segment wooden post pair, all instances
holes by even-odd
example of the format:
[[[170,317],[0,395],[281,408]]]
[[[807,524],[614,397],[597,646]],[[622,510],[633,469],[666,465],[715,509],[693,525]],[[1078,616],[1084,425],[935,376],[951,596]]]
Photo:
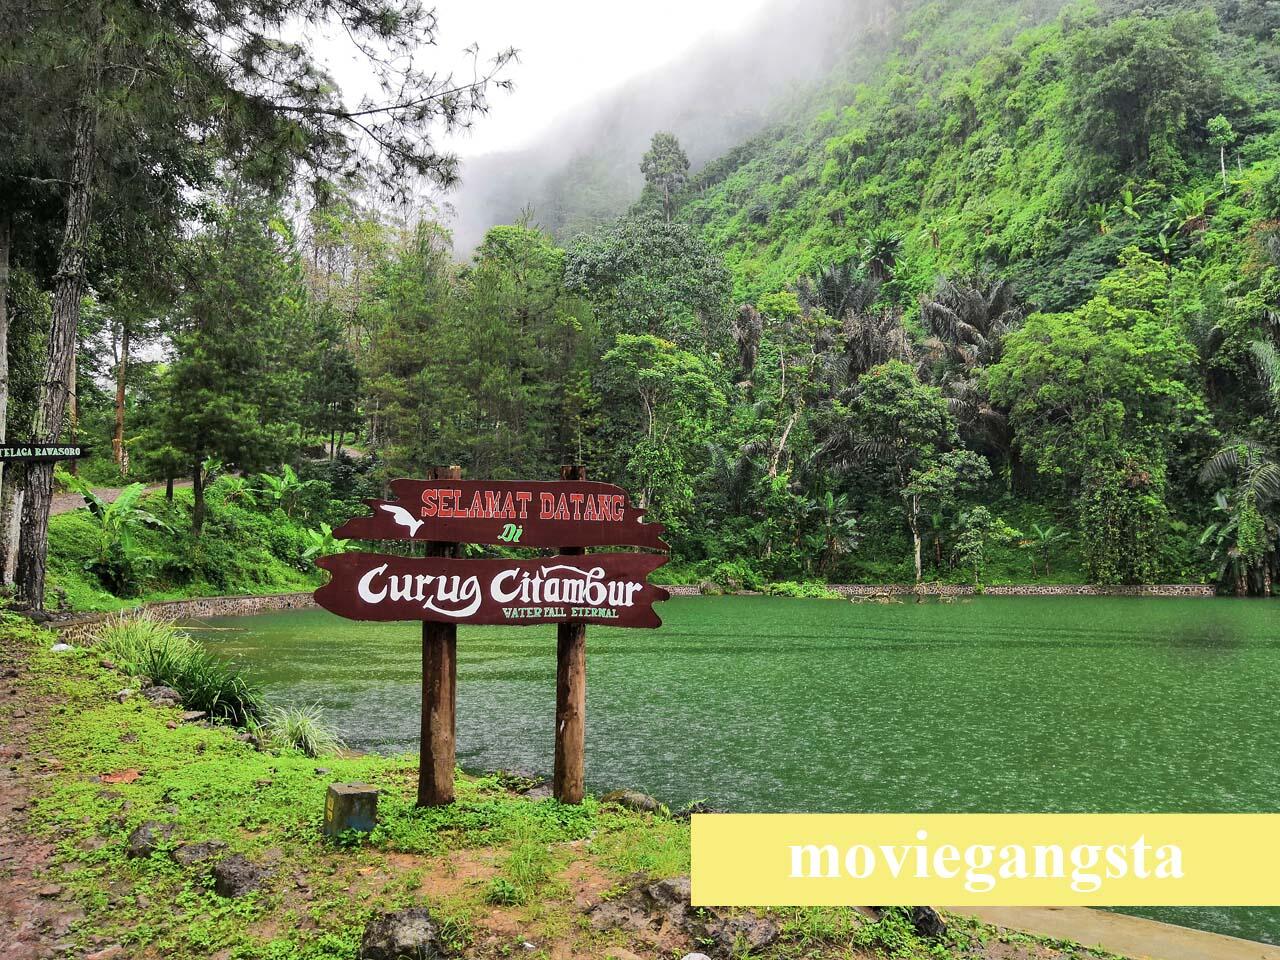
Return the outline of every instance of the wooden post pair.
[[[454,772],[456,764],[456,624],[422,622],[422,685],[419,776],[417,806],[438,806],[454,801]],[[553,796],[562,803],[580,804],[584,794],[584,766],[586,675],[585,645],[586,625],[582,623],[557,624],[557,674]],[[457,556],[457,543],[428,541],[427,556],[450,557]],[[460,466],[432,468],[430,478],[434,480],[461,479]],[[583,466],[562,466],[561,480],[586,480],[586,472]],[[584,555],[584,548],[563,547],[561,555]]]

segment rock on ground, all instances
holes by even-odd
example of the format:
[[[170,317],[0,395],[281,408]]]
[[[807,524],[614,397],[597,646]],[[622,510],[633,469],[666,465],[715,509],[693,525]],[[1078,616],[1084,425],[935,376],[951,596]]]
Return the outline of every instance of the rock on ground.
[[[443,956],[438,929],[427,908],[417,907],[377,915],[367,924],[362,937],[358,960],[434,960]]]
[[[171,839],[175,831],[175,825],[152,820],[148,820],[136,827],[129,835],[126,845],[126,857],[130,859],[150,857],[160,846]]]
[[[675,937],[707,946],[715,956],[735,956],[744,950],[755,951],[763,949],[778,940],[779,930],[773,921],[747,911],[733,912],[718,908],[704,908],[694,911],[690,905],[690,882],[688,877],[682,876],[638,885],[616,898],[598,903],[587,912],[592,925],[601,930],[621,928],[661,941]]]
[[[495,775],[502,786],[506,789],[519,793],[525,793],[547,782],[547,778],[533,771],[519,768],[505,769],[495,770]]]
[[[248,894],[260,888],[269,875],[269,871],[251,862],[239,854],[233,854],[217,862],[213,868],[214,890],[218,895],[228,898],[237,898]]]
[[[182,699],[180,693],[171,687],[156,685],[148,686],[141,691],[141,695],[156,706],[169,707],[181,707]]]
[[[690,819],[693,815],[698,814],[725,813],[729,811],[722,808],[715,807],[704,801],[696,801],[673,815],[674,819],[682,821]]]
[[[940,938],[946,933],[947,927],[946,921],[937,910],[928,906],[911,907],[911,920],[918,935],[927,938]]]
[[[662,805],[654,798],[638,791],[628,790],[618,790],[605,795],[601,798],[603,802],[616,804],[626,809],[640,812],[657,813],[662,809]]]
[[[171,852],[171,859],[183,866],[188,866],[205,862],[209,860],[226,848],[226,842],[219,840],[208,840],[195,843],[183,844],[179,846]]]

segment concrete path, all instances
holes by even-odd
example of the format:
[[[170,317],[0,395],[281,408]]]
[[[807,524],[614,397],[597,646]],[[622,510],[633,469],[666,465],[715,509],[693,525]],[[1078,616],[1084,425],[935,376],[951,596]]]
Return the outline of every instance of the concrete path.
[[[1034,907],[950,907],[945,909],[952,913],[975,916],[987,923],[1050,938],[1071,940],[1137,960],[1280,960],[1280,946],[1273,946],[1101,910],[1079,907],[1038,908]]]

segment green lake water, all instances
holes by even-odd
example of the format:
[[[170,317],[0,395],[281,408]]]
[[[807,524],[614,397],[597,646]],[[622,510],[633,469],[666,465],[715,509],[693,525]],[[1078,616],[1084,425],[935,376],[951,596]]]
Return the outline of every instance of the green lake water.
[[[986,598],[949,604],[878,604],[730,597],[675,599],[658,607],[666,624],[657,631],[588,629],[587,788],[640,788],[675,806],[699,799],[732,811],[1265,812],[1280,810],[1280,602],[1262,601],[1101,598]],[[215,650],[248,663],[276,702],[318,703],[349,746],[384,753],[417,750],[421,631],[417,624],[354,623],[317,611],[209,621],[235,630],[200,634]],[[544,627],[461,628],[459,638],[458,757],[464,768],[550,770],[554,714],[555,629]],[[1280,909],[1141,910],[1145,915],[1280,944]]]

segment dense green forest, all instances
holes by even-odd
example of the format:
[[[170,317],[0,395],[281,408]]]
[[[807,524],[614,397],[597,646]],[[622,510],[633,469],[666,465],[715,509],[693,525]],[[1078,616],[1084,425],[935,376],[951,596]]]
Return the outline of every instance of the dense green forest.
[[[45,431],[61,296],[80,296],[72,395],[57,415],[63,434],[94,446],[78,475],[99,484],[188,479],[174,506],[115,519],[120,530],[156,521],[182,540],[167,561],[154,537],[58,533],[92,520],[54,521],[54,581],[83,566],[115,593],[175,590],[189,583],[253,586],[207,559],[219,534],[265,544],[259,519],[279,514],[292,533],[269,552],[300,575],[328,528],[389,478],[455,462],[472,478],[555,478],[560,463],[586,463],[591,478],[619,482],[670,531],[672,577],[749,588],[779,581],[962,581],[1217,582],[1228,592],[1267,594],[1280,559],[1280,47],[1280,15],[1264,2],[1099,4],[948,0],[878,8],[831,77],[786,102],[785,119],[696,171],[675,137],[658,131],[637,165],[648,184],[629,212],[583,236],[557,239],[537,227],[537,209],[519,223],[494,226],[465,264],[431,209],[380,204],[361,165],[345,159],[304,190],[279,156],[293,150],[296,166],[324,167],[340,141],[319,110],[300,126],[209,80],[235,120],[198,116],[218,137],[137,142],[129,131],[169,129],[179,108],[149,103],[150,87],[105,95],[83,290],[60,288],[75,181],[46,152],[85,133],[66,121],[22,142],[50,89],[15,90],[15,73],[0,72],[10,111],[26,111],[0,175],[12,188],[2,211],[10,438]],[[380,173],[384,185],[416,173],[447,183],[456,172],[445,159],[395,141],[407,154]],[[4,481],[6,556],[13,554],[21,477]],[[302,69],[287,74],[299,103],[322,101],[324,81]],[[49,63],[82,48],[44,23]],[[288,476],[310,485],[296,514],[278,487]],[[145,173],[159,162],[183,171],[185,190]],[[393,141],[414,117],[377,129]]]

